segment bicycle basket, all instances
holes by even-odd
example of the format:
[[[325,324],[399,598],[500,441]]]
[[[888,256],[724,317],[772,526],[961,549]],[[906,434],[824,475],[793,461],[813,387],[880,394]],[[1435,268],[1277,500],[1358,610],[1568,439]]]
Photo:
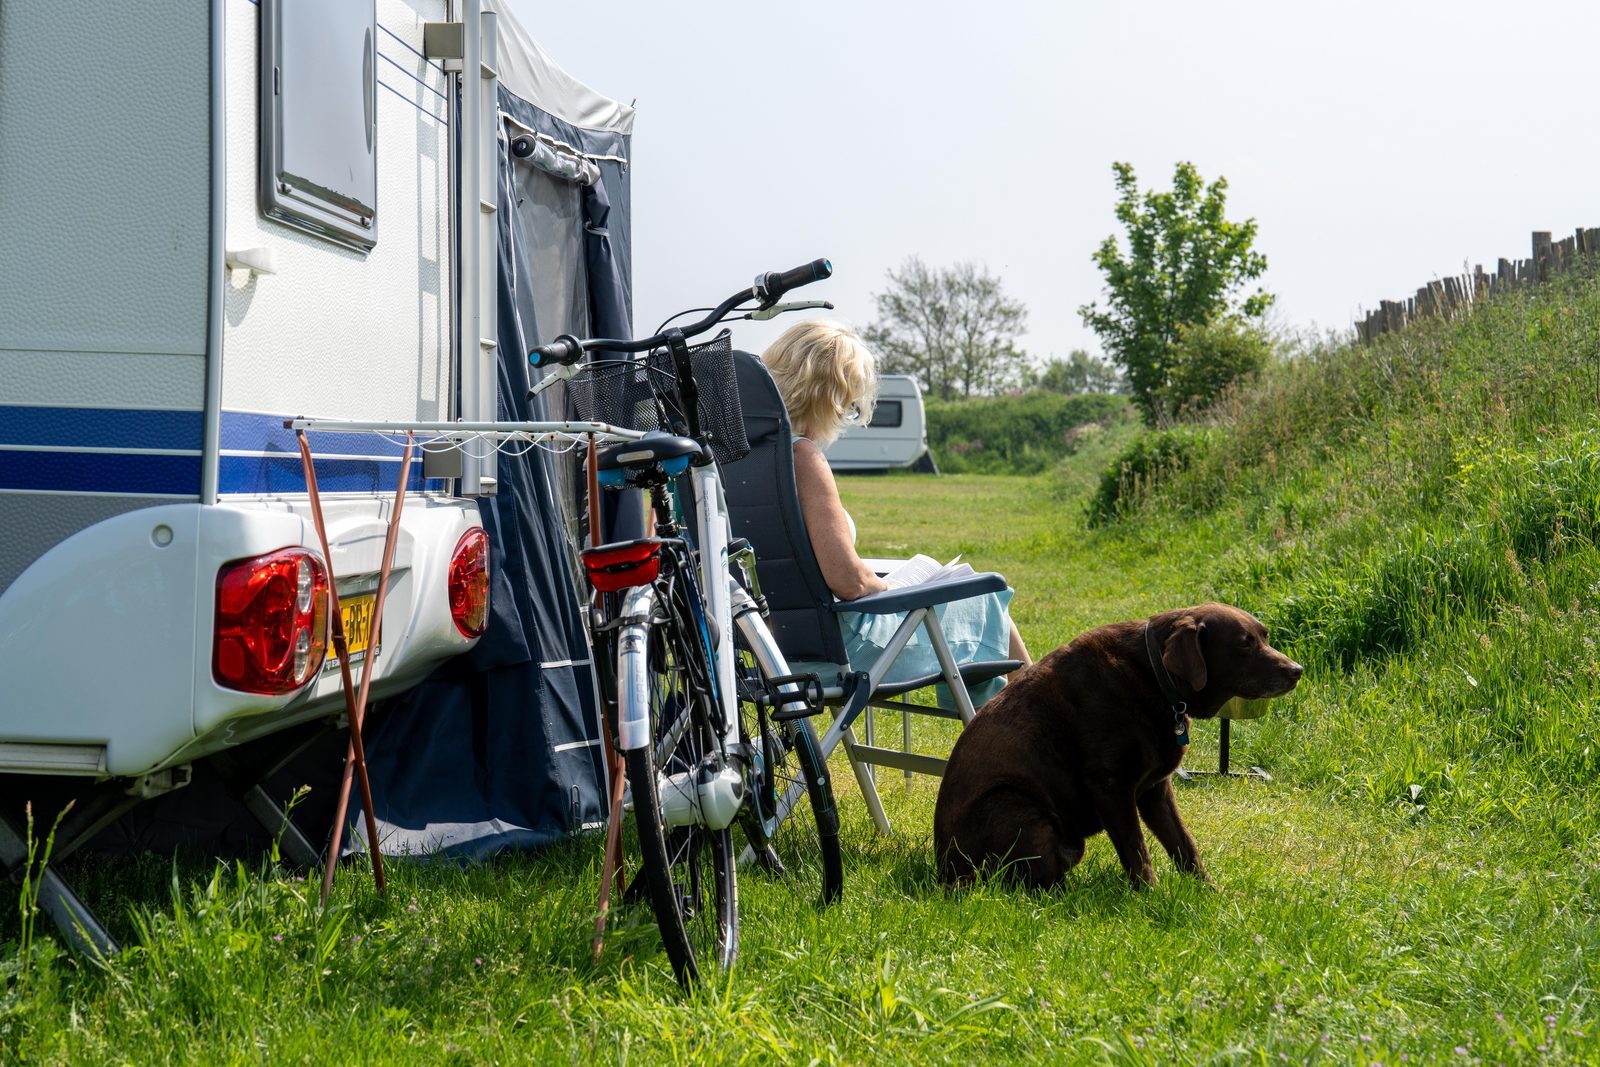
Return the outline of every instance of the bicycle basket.
[[[657,403],[657,395],[675,413],[678,409],[675,368],[669,352],[658,348],[639,360],[609,362],[590,367],[567,383],[567,390],[579,419],[643,430],[665,429]],[[718,463],[727,464],[740,459],[750,451],[734,373],[730,332],[724,330],[710,341],[691,348],[691,365],[697,390],[699,422]]]

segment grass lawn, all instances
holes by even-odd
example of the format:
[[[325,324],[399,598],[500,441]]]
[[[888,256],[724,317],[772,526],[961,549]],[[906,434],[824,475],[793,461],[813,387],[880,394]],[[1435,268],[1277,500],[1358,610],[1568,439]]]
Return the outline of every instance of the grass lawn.
[[[377,900],[359,869],[341,875],[338,907],[318,913],[313,885],[272,867],[146,862],[108,869],[76,861],[71,872],[130,948],[104,968],[65,956],[43,932],[30,952],[18,952],[16,918],[0,928],[8,944],[0,1012],[0,1061],[97,1063],[928,1062],[1503,1062],[1600,1060],[1593,993],[1600,956],[1600,856],[1586,805],[1544,834],[1524,822],[1357,789],[1367,760],[1390,744],[1389,734],[1319,734],[1365,688],[1396,704],[1427,695],[1405,677],[1323,667],[1264,719],[1235,729],[1235,764],[1266,766],[1276,780],[1209,781],[1180,787],[1179,800],[1217,887],[1200,887],[1157,858],[1158,886],[1130,890],[1103,834],[1061,892],[1039,895],[993,885],[949,894],[934,881],[930,844],[935,782],[879,773],[895,836],[878,838],[842,762],[834,770],[846,825],[844,902],[821,911],[753,872],[740,880],[743,955],[732,975],[687,997],[676,988],[645,908],[623,916],[599,965],[588,962],[587,938],[600,862],[598,838],[468,869],[396,862],[389,901]],[[1084,527],[1085,475],[1069,470],[1034,477],[846,478],[842,488],[870,556],[916,550],[1003,571],[1018,591],[1013,611],[1031,647],[1040,653],[1085,628],[1220,595],[1217,560],[1233,556],[1240,520],[1127,522],[1102,533]],[[1216,727],[1200,725],[1192,765],[1214,763]],[[922,743],[937,749],[936,728],[920,727]]]

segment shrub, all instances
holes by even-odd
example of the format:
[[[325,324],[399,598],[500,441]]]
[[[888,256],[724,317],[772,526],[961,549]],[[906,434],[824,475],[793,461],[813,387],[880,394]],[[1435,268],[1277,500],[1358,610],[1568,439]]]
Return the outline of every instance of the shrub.
[[[1122,397],[1099,394],[1068,396],[1044,393],[943,402],[931,399],[926,403],[929,445],[942,471],[950,473],[1038,473],[1051,467],[1073,451],[1084,425],[1127,416],[1128,402]]]
[[[1272,339],[1260,328],[1234,317],[1224,317],[1210,324],[1180,326],[1178,340],[1168,354],[1168,379],[1160,392],[1160,405],[1171,416],[1208,407],[1218,399],[1228,387],[1260,371],[1271,360],[1274,350]]]
[[[1102,474],[1097,489],[1086,505],[1090,526],[1105,524],[1133,509],[1154,490],[1177,474],[1190,468],[1209,448],[1216,433],[1210,429],[1192,426],[1180,426],[1162,430],[1147,432],[1134,439]]]

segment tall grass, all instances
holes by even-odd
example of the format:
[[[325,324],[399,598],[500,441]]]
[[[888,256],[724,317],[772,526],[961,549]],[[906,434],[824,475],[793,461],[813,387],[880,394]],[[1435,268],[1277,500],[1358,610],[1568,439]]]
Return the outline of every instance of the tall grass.
[[[1225,532],[1212,589],[1257,613],[1309,669],[1340,681],[1262,727],[1299,779],[1318,782],[1361,802],[1520,827],[1571,844],[1600,835],[1600,801],[1587,789],[1600,767],[1600,729],[1592,712],[1600,693],[1594,622],[1600,614],[1600,417],[1600,290],[1591,271],[1488,304],[1458,323],[1426,322],[1370,346],[1320,344],[1231,394],[1193,426],[1208,442],[1121,501],[1122,525]]]

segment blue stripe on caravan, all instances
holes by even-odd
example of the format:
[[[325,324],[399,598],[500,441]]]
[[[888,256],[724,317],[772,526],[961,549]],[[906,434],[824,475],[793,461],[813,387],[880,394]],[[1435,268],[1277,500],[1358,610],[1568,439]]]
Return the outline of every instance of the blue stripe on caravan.
[[[307,492],[300,456],[296,455],[221,456],[219,471],[219,493],[226,494],[296,495]],[[319,492],[355,492],[392,494],[398,486],[398,460],[375,461],[371,460],[316,458],[315,465]],[[444,479],[423,479],[421,461],[419,457],[412,462],[407,491],[438,491],[448,487]]]
[[[68,448],[201,449],[203,440],[202,415],[201,411],[16,406],[0,405],[0,445],[30,445]]]
[[[284,428],[285,416],[224,410],[221,421],[220,447],[225,451],[247,451],[271,454],[290,453],[298,458],[299,448],[295,431]],[[384,435],[369,433],[310,431],[307,438],[315,455],[391,456],[397,459],[403,453],[402,435]]]
[[[106,492],[194,497],[199,496],[201,460],[200,456],[139,455],[123,453],[86,452],[0,451],[0,489],[49,491],[66,493]]]

